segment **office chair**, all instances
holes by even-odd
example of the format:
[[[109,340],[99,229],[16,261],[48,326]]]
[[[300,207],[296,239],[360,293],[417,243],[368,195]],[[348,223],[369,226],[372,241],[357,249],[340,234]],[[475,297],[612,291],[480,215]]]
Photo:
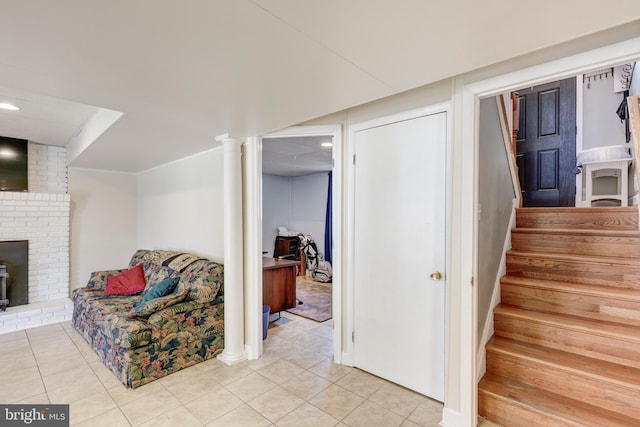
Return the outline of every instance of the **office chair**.
[[[273,257],[275,258],[282,259],[299,260],[299,238],[296,236],[276,236]]]

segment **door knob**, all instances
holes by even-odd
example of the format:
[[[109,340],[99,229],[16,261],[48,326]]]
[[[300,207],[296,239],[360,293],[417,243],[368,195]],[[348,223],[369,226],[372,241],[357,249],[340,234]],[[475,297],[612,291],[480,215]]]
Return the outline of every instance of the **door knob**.
[[[435,281],[438,281],[442,279],[442,274],[439,272],[434,272],[430,274],[430,278]]]

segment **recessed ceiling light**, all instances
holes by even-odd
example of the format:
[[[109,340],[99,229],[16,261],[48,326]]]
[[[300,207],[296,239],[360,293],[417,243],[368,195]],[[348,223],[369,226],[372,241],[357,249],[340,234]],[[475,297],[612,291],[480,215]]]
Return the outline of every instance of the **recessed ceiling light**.
[[[331,142],[325,142],[321,143],[321,146],[324,147],[332,147],[333,145],[333,143]]]
[[[0,103],[0,108],[2,109],[14,111],[20,110],[20,108],[12,104],[8,103]]]
[[[17,157],[17,153],[15,151],[8,148],[3,148],[5,149],[0,149],[0,158],[7,159],[13,159]]]

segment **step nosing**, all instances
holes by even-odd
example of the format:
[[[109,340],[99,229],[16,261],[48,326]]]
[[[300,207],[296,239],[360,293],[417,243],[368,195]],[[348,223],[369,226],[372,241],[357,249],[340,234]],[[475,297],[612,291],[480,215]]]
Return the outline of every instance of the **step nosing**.
[[[597,295],[613,299],[636,300],[640,301],[640,290],[613,286],[609,287],[601,285],[585,284],[577,282],[567,282],[506,275],[501,278],[501,283],[505,283],[509,285],[550,290],[566,293],[574,293],[584,295]]]
[[[579,255],[560,253],[516,250],[512,249],[507,252],[507,256],[516,257],[540,258],[563,261],[569,261],[577,263],[600,264],[635,266],[640,267],[640,259],[619,257],[596,256],[592,255]]]
[[[616,212],[632,211],[637,212],[638,208],[635,206],[595,206],[591,207],[524,207],[515,209],[519,212],[532,212],[536,211],[545,212],[549,212],[558,211],[571,213],[572,212],[587,212],[618,211]]]
[[[517,226],[511,229],[511,233],[522,234],[547,234],[560,235],[562,234],[577,235],[610,236],[619,237],[640,238],[640,230],[635,230],[615,229],[611,230],[605,229],[563,228],[546,228],[524,227],[519,227]]]
[[[556,328],[585,333],[596,336],[618,339],[623,341],[636,342],[640,343],[640,335],[635,336],[609,330],[606,326],[600,325],[588,318],[576,316],[583,322],[592,322],[594,329],[587,326],[581,326],[571,322],[571,319],[560,319],[561,316],[550,313],[545,313],[528,310],[520,310],[526,313],[534,313],[538,315],[550,317],[552,319],[541,317],[535,317],[532,315],[513,313],[506,310],[504,311],[496,311],[494,315],[513,318],[547,325]],[[633,331],[638,328],[629,325],[621,324],[616,324],[616,328],[625,328]],[[561,320],[567,320],[565,323]]]

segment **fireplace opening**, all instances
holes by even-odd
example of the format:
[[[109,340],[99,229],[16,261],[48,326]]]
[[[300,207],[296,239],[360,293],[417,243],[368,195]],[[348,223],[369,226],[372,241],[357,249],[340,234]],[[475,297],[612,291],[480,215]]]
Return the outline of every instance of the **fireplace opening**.
[[[0,304],[0,309],[6,309],[7,306],[10,307],[28,304],[28,240],[22,240],[20,241],[0,241],[0,266],[4,266],[4,268],[0,267],[0,300],[8,300],[8,302],[4,301]],[[5,294],[1,294],[3,286],[5,289]]]

